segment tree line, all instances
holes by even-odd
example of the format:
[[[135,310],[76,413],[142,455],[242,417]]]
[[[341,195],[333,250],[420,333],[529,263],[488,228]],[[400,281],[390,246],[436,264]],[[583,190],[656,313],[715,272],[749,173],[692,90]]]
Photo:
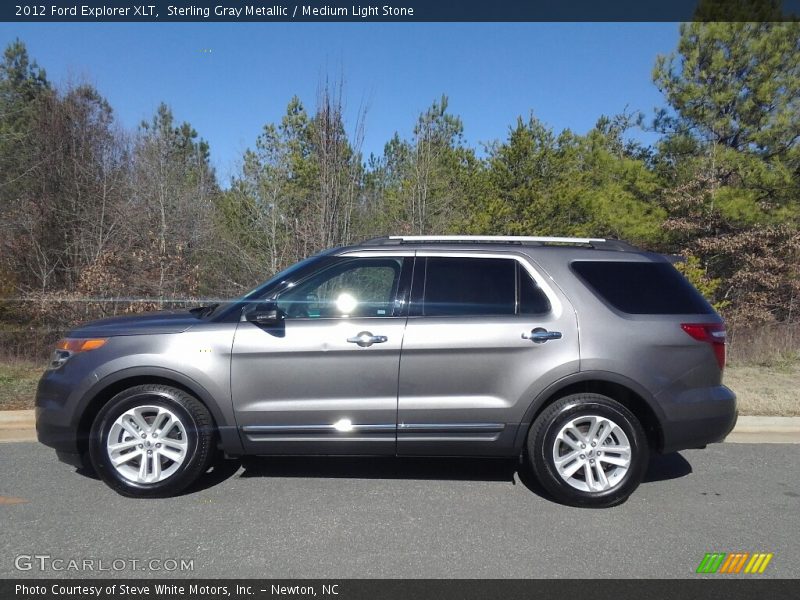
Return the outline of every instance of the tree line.
[[[655,251],[685,256],[680,268],[726,316],[732,328],[797,320],[800,273],[800,24],[775,23],[691,23],[682,25],[677,47],[671,55],[654,57],[653,82],[663,94],[664,106],[652,117],[633,112],[600,117],[587,134],[554,130],[531,114],[518,117],[502,138],[479,149],[466,144],[462,120],[450,111],[444,94],[418,116],[410,136],[393,135],[380,155],[363,156],[364,114],[345,124],[343,83],[324,81],[312,105],[292,97],[280,122],[266,124],[231,180],[222,186],[210,162],[210,147],[190,124],[179,120],[165,103],[133,132],[122,127],[101,92],[87,84],[56,86],[18,40],[8,45],[0,65],[0,322],[6,328],[61,326],[86,318],[175,305],[176,301],[229,297],[247,290],[287,265],[325,248],[388,234],[500,234],[616,237]],[[654,128],[659,142],[648,147],[630,139],[633,127]]]

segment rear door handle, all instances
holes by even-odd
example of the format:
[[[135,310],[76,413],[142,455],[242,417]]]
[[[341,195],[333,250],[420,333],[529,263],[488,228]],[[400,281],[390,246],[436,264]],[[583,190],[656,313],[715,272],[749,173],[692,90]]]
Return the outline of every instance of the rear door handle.
[[[557,331],[548,331],[544,328],[538,327],[533,329],[530,333],[522,332],[522,339],[528,339],[536,343],[543,343],[551,340],[562,339],[562,333]]]
[[[384,343],[388,341],[388,336],[374,335],[371,332],[363,331],[354,336],[347,339],[347,342],[356,344],[360,347],[368,347],[376,343]]]

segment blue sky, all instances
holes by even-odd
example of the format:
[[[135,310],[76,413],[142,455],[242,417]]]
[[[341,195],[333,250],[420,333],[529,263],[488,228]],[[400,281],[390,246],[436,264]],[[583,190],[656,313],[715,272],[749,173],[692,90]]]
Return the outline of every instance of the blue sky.
[[[463,117],[466,141],[473,145],[504,138],[517,116],[533,113],[551,127],[586,132],[601,114],[615,114],[627,108],[651,114],[664,101],[650,79],[656,54],[672,52],[678,41],[677,23],[575,23],[381,24],[369,23],[287,24],[197,23],[175,24],[0,24],[0,42],[4,46],[18,36],[55,82],[87,81],[95,85],[110,102],[124,127],[131,128],[151,116],[160,100],[169,104],[179,120],[188,120],[211,145],[212,159],[224,184],[235,171],[242,152],[255,141],[263,125],[280,119],[290,98],[296,93],[311,109],[324,76],[344,77],[348,127],[352,129],[360,107],[366,107],[364,154],[379,153],[394,131],[408,137],[418,113],[445,92],[450,98],[450,111]],[[654,135],[639,131],[635,137],[652,143]]]

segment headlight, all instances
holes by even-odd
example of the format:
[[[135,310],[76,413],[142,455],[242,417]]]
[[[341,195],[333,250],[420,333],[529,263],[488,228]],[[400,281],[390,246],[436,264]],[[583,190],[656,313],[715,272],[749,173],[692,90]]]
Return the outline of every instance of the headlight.
[[[101,347],[107,342],[107,338],[92,338],[88,339],[66,338],[58,342],[51,356],[51,360],[48,366],[48,370],[55,370],[64,365],[69,358],[78,353],[93,350]]]

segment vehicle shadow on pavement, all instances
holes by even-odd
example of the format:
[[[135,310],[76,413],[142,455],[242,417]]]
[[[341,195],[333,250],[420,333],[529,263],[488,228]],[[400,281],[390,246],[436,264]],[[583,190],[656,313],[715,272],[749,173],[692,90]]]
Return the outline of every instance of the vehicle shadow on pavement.
[[[643,483],[654,482],[675,479],[689,475],[693,471],[690,463],[678,452],[668,453],[670,454],[658,455],[651,455],[649,466],[644,478]]]
[[[184,492],[189,494],[213,487],[234,476],[245,478],[328,478],[429,480],[507,482],[515,485],[519,482],[539,496],[549,498],[528,468],[518,460],[493,458],[363,457],[332,457],[328,456],[290,457],[275,456],[271,457],[246,457],[235,460],[219,460],[193,485]],[[684,457],[677,452],[664,455],[652,455],[643,483],[680,478],[692,473],[692,467]]]
[[[244,470],[240,477],[298,477],[378,479],[455,480],[480,481],[513,481],[517,465],[517,460],[485,458],[371,457],[276,457],[247,457],[243,462]]]

